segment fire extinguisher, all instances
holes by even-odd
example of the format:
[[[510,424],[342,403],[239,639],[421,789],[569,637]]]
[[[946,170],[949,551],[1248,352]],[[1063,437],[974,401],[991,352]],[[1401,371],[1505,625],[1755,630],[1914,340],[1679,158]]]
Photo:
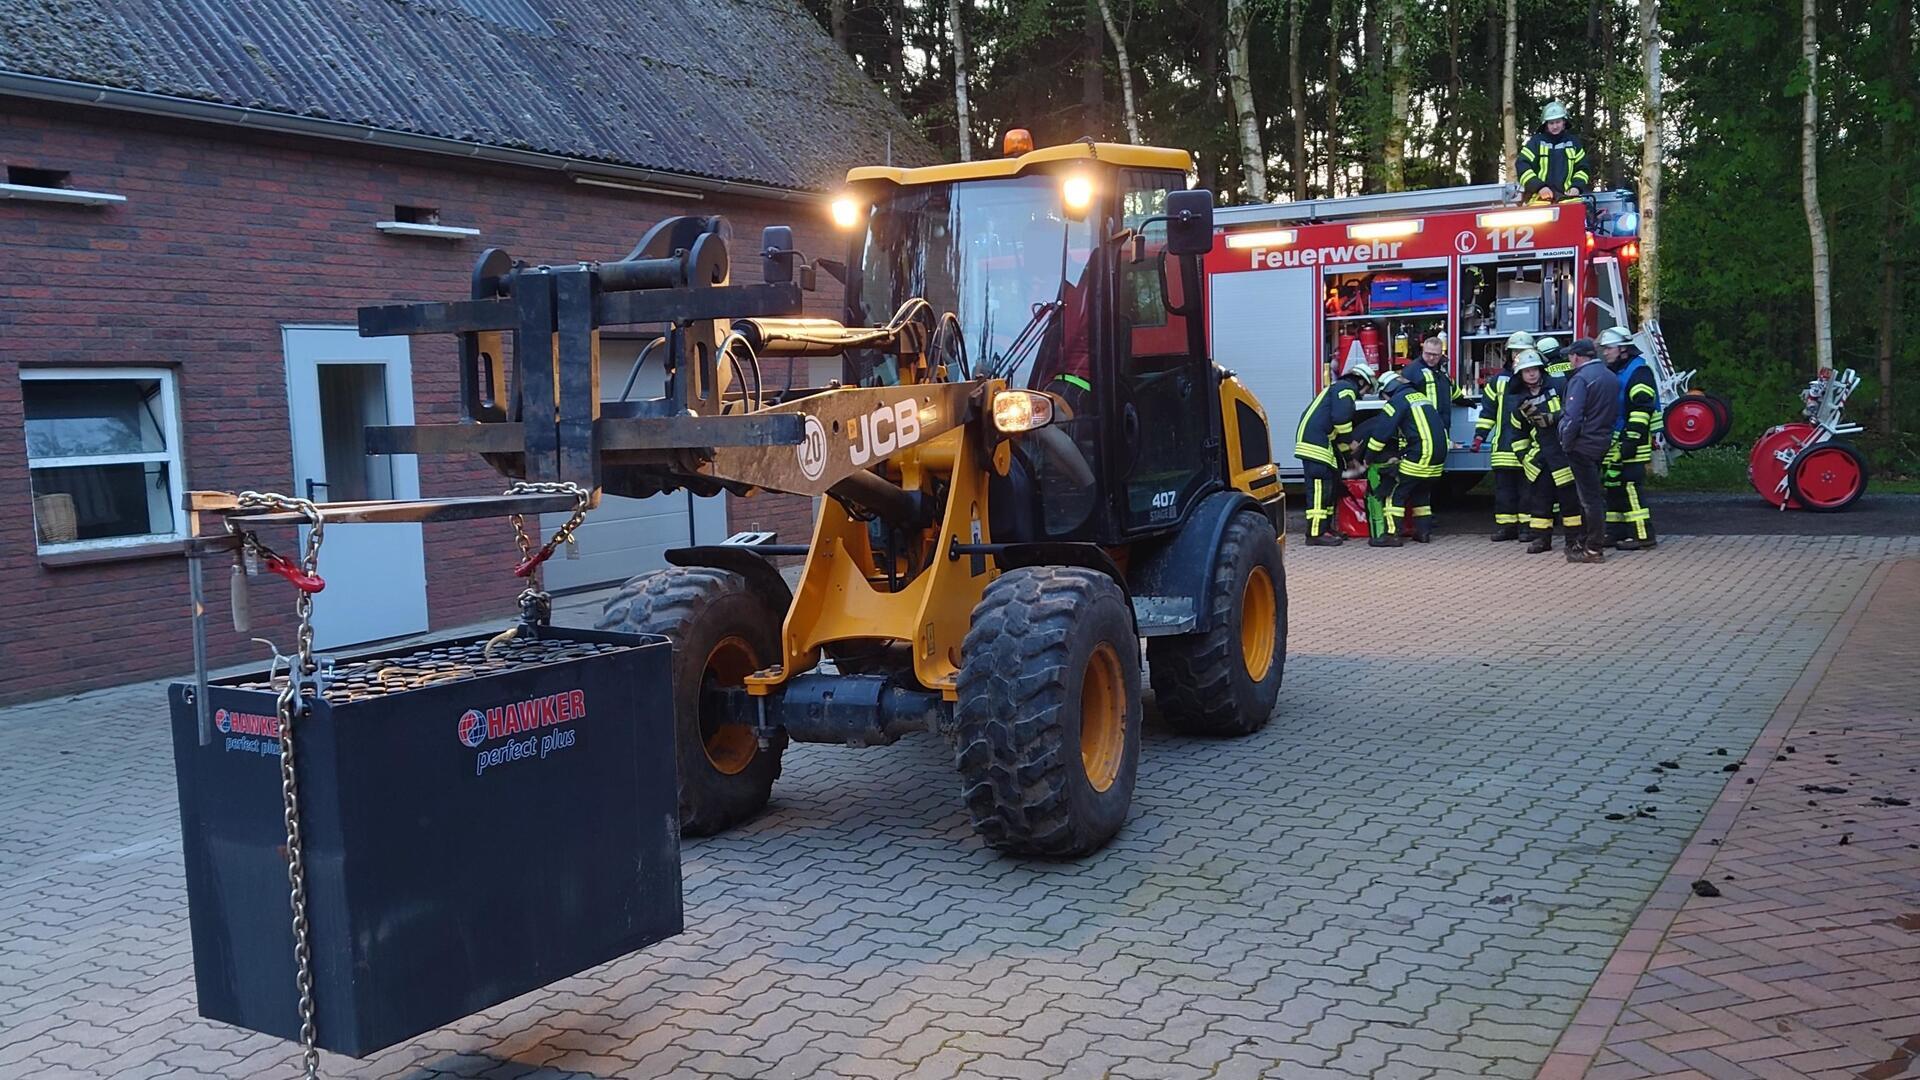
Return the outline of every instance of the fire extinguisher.
[[[1393,338],[1393,356],[1398,363],[1403,366],[1411,357],[1411,339],[1406,329],[1402,327],[1395,334]]]
[[[1382,348],[1381,335],[1378,328],[1370,324],[1361,328],[1358,336],[1361,347],[1369,363],[1377,371],[1381,370]]]

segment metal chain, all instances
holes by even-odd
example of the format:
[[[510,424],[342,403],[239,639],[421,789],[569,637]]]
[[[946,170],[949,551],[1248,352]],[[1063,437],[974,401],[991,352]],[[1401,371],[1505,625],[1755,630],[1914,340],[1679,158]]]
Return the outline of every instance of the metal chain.
[[[506,490],[506,495],[541,494],[561,494],[574,496],[575,505],[569,519],[552,534],[536,552],[522,514],[512,514],[510,520],[522,560],[515,570],[516,575],[529,578],[530,586],[520,594],[518,600],[523,622],[544,624],[550,617],[552,597],[543,588],[543,564],[562,543],[572,543],[574,534],[584,521],[589,509],[590,491],[572,482],[541,482],[517,481]]]
[[[313,657],[312,592],[296,589],[295,612],[298,623],[295,654],[286,684],[277,697],[283,805],[300,1023],[299,1035],[305,1080],[317,1080],[319,1063],[314,1016],[313,980],[294,740],[294,716],[307,710],[302,695],[307,679],[318,669]],[[309,575],[316,574],[325,523],[313,501],[276,494],[244,491],[237,497],[241,509],[266,509],[298,513],[308,519],[309,529],[300,568]]]

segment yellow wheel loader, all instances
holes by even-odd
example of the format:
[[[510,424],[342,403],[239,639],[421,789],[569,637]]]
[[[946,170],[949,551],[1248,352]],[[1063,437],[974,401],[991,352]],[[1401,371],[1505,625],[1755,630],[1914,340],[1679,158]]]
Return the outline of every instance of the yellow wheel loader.
[[[805,547],[751,537],[668,552],[669,568],[632,578],[606,606],[599,627],[670,638],[682,831],[717,833],[764,808],[789,741],[873,746],[925,731],[948,739],[969,816],[986,843],[1012,853],[1069,857],[1100,848],[1126,821],[1138,770],[1144,665],[1167,724],[1203,735],[1248,735],[1270,717],[1284,669],[1287,621],[1280,488],[1263,409],[1238,380],[1208,359],[1200,260],[1213,243],[1211,192],[1187,189],[1185,151],[1085,142],[936,168],[854,168],[832,214],[848,240],[845,260],[806,261],[784,227],[765,230],[760,285],[730,283],[724,221],[690,216],[659,223],[626,259],[561,267],[527,267],[491,250],[480,258],[471,301],[362,309],[361,332],[459,335],[463,422],[371,430],[374,453],[478,452],[513,479],[599,495],[786,492],[823,497]],[[597,363],[602,327],[661,327],[650,354],[669,376],[663,398],[602,403]],[[824,386],[774,385],[768,362],[841,356],[841,378]],[[843,320],[799,318],[799,295],[821,269],[845,286]],[[805,554],[792,587],[772,560]]]

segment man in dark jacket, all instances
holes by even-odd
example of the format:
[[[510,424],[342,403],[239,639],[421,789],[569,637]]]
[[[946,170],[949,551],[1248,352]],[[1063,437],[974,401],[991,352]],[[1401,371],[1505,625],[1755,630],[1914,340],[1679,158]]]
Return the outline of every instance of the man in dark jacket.
[[[1556,100],[1548,104],[1543,112],[1543,125],[1525,141],[1518,154],[1518,178],[1528,198],[1556,202],[1563,198],[1581,198],[1590,188],[1591,184],[1585,161],[1587,155],[1582,140],[1570,130],[1566,107]]]
[[[1567,384],[1565,408],[1557,428],[1560,443],[1566,450],[1573,473],[1587,535],[1584,543],[1567,545],[1568,562],[1603,562],[1606,536],[1605,498],[1602,480],[1602,462],[1611,448],[1615,421],[1619,412],[1619,378],[1599,360],[1593,340],[1581,338],[1567,349],[1575,366]]]

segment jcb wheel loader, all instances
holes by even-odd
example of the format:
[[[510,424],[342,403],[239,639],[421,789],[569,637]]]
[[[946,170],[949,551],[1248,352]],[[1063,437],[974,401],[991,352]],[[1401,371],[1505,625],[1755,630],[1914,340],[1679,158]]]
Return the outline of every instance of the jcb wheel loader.
[[[1011,853],[1070,856],[1100,848],[1127,820],[1140,754],[1143,643],[1160,712],[1173,728],[1204,735],[1249,735],[1272,714],[1284,668],[1287,620],[1280,485],[1262,407],[1238,380],[1208,359],[1199,261],[1212,244],[1212,194],[1186,188],[1186,152],[1087,141],[978,162],[922,168],[857,167],[832,210],[848,239],[848,259],[807,265],[784,228],[766,230],[762,286],[729,285],[723,221],[683,217],[660,223],[625,260],[560,268],[516,266],[498,252],[481,257],[471,303],[362,310],[362,333],[459,333],[467,424],[375,429],[369,446],[386,453],[478,451],[508,476],[636,497],[674,489],[823,495],[807,546],[731,542],[669,551],[670,568],[634,578],[607,604],[598,626],[671,639],[682,832],[707,835],[749,818],[766,805],[788,741],[884,746],[913,731],[948,738],[973,826],[988,844]],[[644,402],[599,403],[597,336],[603,326],[662,322],[668,396]],[[775,388],[761,379],[765,360],[843,356],[842,378],[825,386]],[[797,318],[799,289],[819,267],[845,285],[844,320]],[[790,588],[772,560],[805,554],[797,586]],[[501,330],[515,334],[511,391]]]

